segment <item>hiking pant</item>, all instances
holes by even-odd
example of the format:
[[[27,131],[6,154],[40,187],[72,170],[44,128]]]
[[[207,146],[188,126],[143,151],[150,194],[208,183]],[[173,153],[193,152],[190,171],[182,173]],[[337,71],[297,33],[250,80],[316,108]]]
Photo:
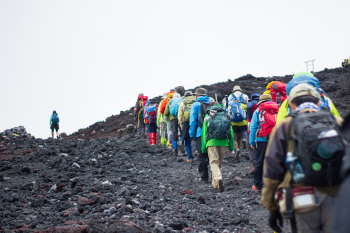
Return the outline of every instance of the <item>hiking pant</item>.
[[[262,188],[264,184],[263,183],[263,165],[265,154],[267,148],[268,142],[259,142],[258,140],[257,144],[256,153],[256,160],[254,176],[254,185],[258,188]]]
[[[250,161],[254,166],[256,163],[256,150],[254,150],[250,147],[249,140],[249,135],[248,133],[247,138],[248,153]]]
[[[212,184],[214,188],[217,188],[218,186],[217,184],[218,180],[222,179],[221,169],[222,167],[222,163],[224,159],[226,151],[227,151],[227,147],[221,146],[209,146],[208,148],[207,146],[208,156],[209,158],[212,175]]]
[[[148,132],[150,143],[150,145],[156,145],[157,143],[157,128],[158,128],[156,124],[157,123],[149,123],[148,126]]]
[[[247,130],[244,130],[242,133],[242,139],[247,139]]]
[[[171,142],[172,140],[172,136],[171,125],[169,121],[166,122],[166,126],[168,137],[168,141]]]
[[[145,126],[144,119],[141,113],[138,120],[138,126],[140,135],[141,134],[145,134],[146,131],[145,130],[146,127]]]
[[[169,123],[171,123],[172,139],[172,141],[178,141],[178,119],[174,119]]]
[[[241,144],[243,133],[243,131],[247,129],[247,126],[232,126],[232,127],[234,134],[234,148],[237,149],[241,149]]]
[[[208,170],[209,158],[207,153],[202,153],[201,146],[202,146],[201,137],[198,137],[196,138],[197,142],[197,146],[198,156],[197,160],[198,166],[198,170],[200,174],[201,179],[204,181],[208,181]]]
[[[166,122],[160,122],[160,134],[162,138],[165,138],[166,136]]]
[[[191,139],[189,136],[188,138],[184,139],[185,147],[186,152],[188,156],[188,160],[190,159],[194,159],[193,155],[192,154]]]
[[[295,217],[297,225],[298,233],[331,233],[333,211],[335,203],[336,197],[327,196],[323,201],[320,206],[308,212],[304,213],[299,213],[295,212]]]

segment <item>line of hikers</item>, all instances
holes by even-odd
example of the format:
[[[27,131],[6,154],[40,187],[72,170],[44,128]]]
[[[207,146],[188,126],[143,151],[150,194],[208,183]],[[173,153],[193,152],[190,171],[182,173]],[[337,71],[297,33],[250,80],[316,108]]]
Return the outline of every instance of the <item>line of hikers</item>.
[[[233,91],[230,95],[224,97],[220,94],[211,95],[205,88],[197,88],[195,92],[185,91],[183,87],[172,89],[168,93],[164,93],[160,104],[154,99],[149,99],[140,93],[135,108],[135,117],[138,121],[139,132],[145,136],[145,125],[148,125],[148,135],[151,145],[157,145],[157,127],[160,127],[161,144],[173,148],[173,155],[178,155],[179,139],[184,146],[188,157],[187,162],[192,163],[194,158],[192,153],[191,140],[196,142],[198,172],[202,182],[208,183],[209,179],[208,164],[211,168],[212,178],[212,185],[220,191],[224,191],[224,187],[221,169],[227,149],[235,155],[235,160],[239,162],[241,155],[241,149],[245,149],[248,143],[248,154],[253,168],[248,172],[254,175],[254,183],[251,189],[257,192],[262,192],[262,203],[269,212],[269,225],[276,232],[282,232],[283,221],[282,216],[288,221],[292,232],[332,232],[332,221],[334,202],[341,180],[339,172],[341,168],[347,142],[340,132],[342,121],[337,110],[329,97],[320,86],[317,78],[310,72],[303,71],[295,74],[287,84],[272,78],[266,79],[266,90],[263,94],[253,93],[250,99],[242,91],[241,86],[234,86]]]

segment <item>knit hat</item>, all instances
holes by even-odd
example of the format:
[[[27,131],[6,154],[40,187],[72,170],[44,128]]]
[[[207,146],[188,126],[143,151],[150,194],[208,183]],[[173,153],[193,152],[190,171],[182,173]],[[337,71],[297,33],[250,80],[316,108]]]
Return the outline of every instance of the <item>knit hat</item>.
[[[258,104],[269,101],[272,101],[272,98],[270,94],[262,94],[259,99],[259,102],[256,104],[260,105]]]
[[[237,91],[241,91],[242,93],[241,87],[238,85],[236,85],[235,87],[234,85],[233,92]]]
[[[203,88],[197,88],[195,92],[195,95],[206,96],[207,94],[207,90]]]
[[[288,101],[290,102],[294,99],[301,96],[305,96],[309,95],[314,97],[318,99],[320,99],[319,93],[316,91],[314,87],[310,85],[305,83],[302,83],[297,85],[293,88],[291,90],[288,97]]]
[[[277,81],[278,80],[274,77],[271,77],[267,78],[265,83],[266,85],[273,81]]]
[[[305,76],[314,77],[314,76],[311,72],[305,71],[302,71],[295,73],[293,77],[293,79],[300,76]]]
[[[186,91],[184,95],[185,96],[193,96],[193,93],[190,91]]]
[[[57,114],[56,109],[55,111],[54,109],[53,114]]]

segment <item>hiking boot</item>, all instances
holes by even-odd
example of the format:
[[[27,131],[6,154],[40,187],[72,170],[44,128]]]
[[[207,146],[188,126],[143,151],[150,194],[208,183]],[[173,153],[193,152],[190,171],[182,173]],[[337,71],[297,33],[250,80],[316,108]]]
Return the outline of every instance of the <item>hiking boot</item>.
[[[224,185],[222,179],[221,179],[217,181],[218,187],[219,192],[223,192],[225,190]]]
[[[192,163],[193,161],[193,159],[189,159],[188,158],[187,163]]]
[[[252,187],[253,192],[254,191],[256,192],[260,192],[263,190],[261,188],[257,188],[254,184]]]
[[[238,163],[240,160],[241,153],[239,149],[236,149],[235,152],[235,159]]]
[[[254,174],[255,170],[255,166],[254,164],[252,168],[248,173],[249,174]]]
[[[247,143],[246,139],[243,139],[242,142],[242,149],[247,149]]]
[[[181,150],[180,148],[181,153],[185,154],[186,152],[184,146],[181,146]]]
[[[209,179],[202,179],[201,177],[201,182],[205,184],[210,182],[207,180]]]
[[[177,148],[173,150],[173,155],[176,156],[178,155],[178,149]]]

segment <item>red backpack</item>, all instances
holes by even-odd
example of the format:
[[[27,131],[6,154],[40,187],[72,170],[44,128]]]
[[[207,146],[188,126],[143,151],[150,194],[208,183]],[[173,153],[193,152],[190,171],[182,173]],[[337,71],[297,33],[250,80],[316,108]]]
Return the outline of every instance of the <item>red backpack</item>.
[[[277,81],[273,83],[270,88],[270,93],[273,101],[280,105],[287,99],[286,86],[286,84],[282,82]]]
[[[269,134],[271,133],[273,129],[276,124],[277,114],[279,109],[279,105],[277,103],[273,102],[264,102],[259,105],[259,117],[260,129],[258,133],[258,136],[264,138],[268,138]]]

